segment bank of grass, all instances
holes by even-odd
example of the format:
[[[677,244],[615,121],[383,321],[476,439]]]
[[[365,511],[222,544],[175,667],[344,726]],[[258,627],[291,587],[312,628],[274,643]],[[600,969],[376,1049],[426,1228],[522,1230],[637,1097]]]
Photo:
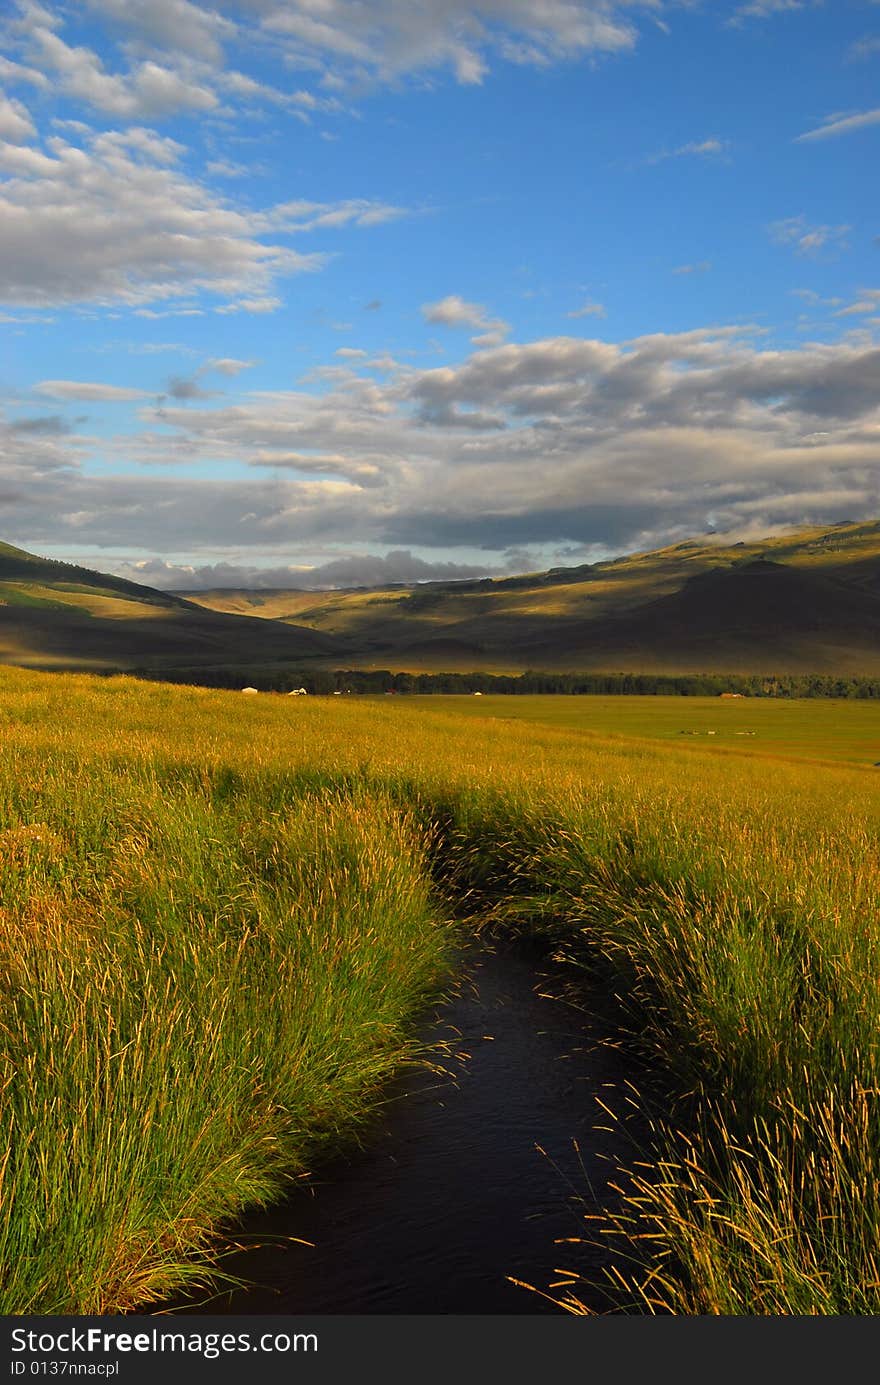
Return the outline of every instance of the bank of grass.
[[[880,797],[872,772],[581,736],[556,727],[456,721],[442,711],[331,699],[282,699],[6,671],[0,674],[0,867],[2,871],[0,1145],[0,1311],[99,1312],[148,1303],[197,1268],[218,1221],[249,1201],[267,1198],[359,1119],[382,1078],[406,1053],[413,1012],[438,987],[452,953],[451,909],[480,914],[499,930],[541,932],[571,968],[600,978],[665,1095],[649,1147],[619,1177],[621,1202],[583,1234],[617,1242],[617,1301],[635,1312],[876,1314],[880,1309],[880,1113],[880,871],[876,858]],[[576,1245],[561,1252],[574,1280],[559,1301],[579,1312]]]
[[[195,1274],[215,1224],[248,1203],[266,1201],[319,1154],[323,1144],[351,1134],[380,1084],[411,1052],[408,1021],[442,978],[452,941],[431,895],[420,831],[379,796],[302,794],[272,808],[247,786],[174,784],[113,765],[78,769],[64,760],[47,765],[16,757],[1,787],[5,825],[0,834],[0,990],[0,1170],[0,1312],[108,1313],[151,1301]]]

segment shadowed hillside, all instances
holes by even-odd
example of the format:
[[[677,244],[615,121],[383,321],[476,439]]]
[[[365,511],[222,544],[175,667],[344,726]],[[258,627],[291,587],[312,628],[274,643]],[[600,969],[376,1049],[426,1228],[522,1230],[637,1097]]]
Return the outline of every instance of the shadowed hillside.
[[[875,672],[880,665],[880,597],[814,570],[803,570],[757,559],[729,569],[715,569],[690,577],[679,591],[650,602],[623,617],[569,625],[566,631],[568,649],[579,651],[579,665],[585,669],[612,667],[631,672],[644,669],[666,672],[712,670],[738,672],[765,670],[841,673]],[[536,666],[559,666],[559,630],[554,637],[529,643],[529,652]]]
[[[267,665],[333,658],[337,642],[310,629],[221,614],[194,605],[183,598],[73,565],[46,560],[5,544],[0,545],[0,662],[45,668],[132,669],[155,671],[177,666],[212,667],[230,663],[245,668],[251,663]]]
[[[6,545],[0,546],[0,661],[32,666],[204,673],[226,671],[233,682],[271,679],[280,670],[329,668],[509,672],[527,670],[668,673],[694,672],[880,674],[880,523],[842,525],[748,545],[723,546],[703,540],[589,566],[517,577],[356,591],[243,591],[168,594],[79,567],[41,559]]]
[[[747,544],[722,545],[707,538],[597,564],[504,579],[422,584],[416,587],[322,592],[292,590],[185,592],[192,601],[218,611],[245,613],[311,627],[344,641],[348,667],[425,671],[610,670],[654,672],[703,671],[877,673],[880,669],[880,522],[841,524]]]

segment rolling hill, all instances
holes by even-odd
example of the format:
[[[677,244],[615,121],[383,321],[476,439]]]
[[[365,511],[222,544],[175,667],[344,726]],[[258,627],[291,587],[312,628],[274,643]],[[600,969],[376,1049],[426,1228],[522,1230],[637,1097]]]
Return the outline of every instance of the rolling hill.
[[[514,673],[522,670],[670,673],[689,672],[880,675],[880,521],[810,529],[785,537],[728,546],[709,538],[597,564],[514,577],[342,591],[246,590],[163,592],[76,566],[43,559],[7,545],[0,545],[0,661],[43,668],[139,670],[152,675],[228,673],[233,684],[292,670],[340,668]]]
[[[0,662],[32,667],[93,670],[140,669],[151,672],[182,666],[213,668],[231,663],[237,666],[289,664],[332,659],[337,649],[333,638],[292,624],[270,624],[253,618],[222,614],[196,605],[180,597],[77,566],[40,558],[7,544],[0,544]]]
[[[337,638],[347,649],[346,667],[425,671],[520,671],[528,668],[561,671],[690,672],[694,671],[863,674],[880,673],[880,522],[815,527],[794,535],[726,546],[709,538],[601,563],[517,577],[379,589],[321,592],[294,590],[225,590],[179,593],[208,609],[294,623]]]

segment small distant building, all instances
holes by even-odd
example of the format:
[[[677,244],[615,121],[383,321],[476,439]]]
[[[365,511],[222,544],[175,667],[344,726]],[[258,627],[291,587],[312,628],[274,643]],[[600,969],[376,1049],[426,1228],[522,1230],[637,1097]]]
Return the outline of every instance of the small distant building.
[[[301,686],[300,688],[291,690],[288,694],[288,696],[302,696],[307,695],[307,690]]]
[[[476,697],[480,697],[483,695],[481,691],[475,691],[472,695]]]
[[[251,686],[247,686],[241,689],[243,694],[253,695],[258,693],[258,689]]]
[[[721,692],[719,695],[721,699],[740,699],[744,696],[741,692]]]

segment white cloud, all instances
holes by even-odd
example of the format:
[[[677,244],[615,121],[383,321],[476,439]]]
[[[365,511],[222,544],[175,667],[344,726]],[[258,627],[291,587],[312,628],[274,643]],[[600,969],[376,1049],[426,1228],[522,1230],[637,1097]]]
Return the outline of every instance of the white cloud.
[[[607,315],[607,311],[604,305],[597,302],[587,301],[578,309],[571,311],[567,314],[568,318],[573,319],[577,319],[590,317],[605,318]]]
[[[67,94],[116,118],[140,120],[165,116],[179,110],[209,111],[218,106],[218,98],[210,88],[152,60],[144,62],[123,75],[107,73],[99,55],[87,47],[68,45],[49,27],[35,26],[29,34],[35,49],[35,60],[52,73]]]
[[[638,40],[637,19],[647,13],[657,19],[666,0],[431,0],[430,4],[383,0],[220,0],[219,6],[194,0],[80,0],[73,7],[46,8],[29,0],[16,0],[19,18],[7,24],[7,34],[25,61],[4,60],[16,79],[62,88],[65,94],[119,120],[155,121],[178,111],[219,112],[222,97],[283,108],[307,122],[317,113],[343,111],[338,92],[363,92],[365,84],[446,72],[465,85],[482,83],[494,61],[542,67],[564,61],[631,50]],[[252,57],[263,67],[268,44],[296,78],[290,85],[270,85],[247,72],[226,65],[231,53],[245,68]],[[102,25],[105,36],[118,39],[100,51],[67,40],[83,9]],[[315,90],[302,87],[302,72],[313,73]]]
[[[766,18],[778,14],[801,10],[811,4],[815,5],[823,3],[823,0],[748,0],[748,2],[739,6],[730,22],[738,23],[747,18]]]
[[[861,60],[870,58],[880,53],[880,36],[867,36],[851,44],[849,55],[853,60]]]
[[[51,85],[44,73],[35,68],[16,62],[4,56],[0,56],[0,79],[10,83],[23,83],[35,86],[44,91]]]
[[[845,114],[838,114],[827,117],[824,122],[817,127],[796,137],[795,142],[814,141],[846,135],[873,125],[880,124],[880,106],[869,110]]]
[[[86,0],[89,9],[100,18],[112,20],[163,50],[182,52],[210,63],[222,62],[224,42],[234,40],[237,31],[234,23],[218,14],[214,9],[191,3],[187,0]]]
[[[294,233],[304,233],[319,229],[337,229],[353,226],[364,228],[382,225],[405,216],[408,211],[402,207],[365,199],[349,199],[338,203],[318,203],[301,200],[290,201],[276,205],[266,217],[266,225],[274,229]]]
[[[284,219],[274,211],[240,210],[172,166],[181,146],[140,128],[123,133],[110,132],[94,137],[90,145],[77,146],[56,137],[47,140],[47,151],[0,142],[0,169],[11,175],[0,186],[0,302],[18,306],[42,306],[66,303],[120,303],[146,310],[150,304],[203,291],[228,296],[231,311],[271,312],[280,302],[271,290],[280,277],[319,269],[325,261],[322,254],[304,254],[262,238]],[[199,311],[198,304],[171,305],[182,313]],[[350,205],[345,203],[345,216],[352,217]]]
[[[712,138],[690,141],[675,148],[661,151],[648,157],[646,163],[655,164],[669,159],[687,157],[715,158],[726,153],[729,147],[729,141]]]
[[[34,386],[34,392],[54,400],[100,402],[127,402],[146,399],[150,397],[149,393],[142,390],[95,382],[60,380],[46,380]]]
[[[250,298],[246,298],[216,306],[214,312],[225,315],[243,312],[260,315],[273,313],[282,306],[282,299],[269,295],[264,295]],[[318,267],[317,263],[314,267]]]
[[[159,320],[171,317],[194,316],[204,316],[204,310],[192,307],[182,307],[159,311],[150,309],[140,308],[132,310],[135,316],[151,320]]]
[[[843,317],[874,313],[880,310],[880,289],[861,289],[857,300],[850,304],[838,309],[834,316]]]
[[[36,135],[36,129],[28,111],[22,103],[13,98],[7,98],[0,91],[0,138],[16,143],[30,139]]]
[[[799,254],[811,256],[825,250],[841,250],[847,248],[845,238],[851,227],[847,225],[817,225],[809,223],[803,214],[771,223],[768,229],[771,238],[778,244],[792,247]]]
[[[289,565],[268,567],[229,561],[206,565],[182,565],[158,559],[132,561],[97,558],[92,561],[106,570],[140,583],[166,590],[201,591],[222,588],[321,590],[420,582],[470,579],[496,574],[492,566],[426,560],[408,550],[395,550],[382,555],[345,553],[314,566]]]
[[[263,555],[313,552],[328,544],[485,551],[488,563],[513,546],[558,544],[648,545],[685,530],[734,527],[771,514],[779,523],[841,517],[839,506],[856,518],[880,511],[880,349],[867,338],[777,351],[755,345],[747,328],[719,327],[617,343],[560,337],[475,352],[462,365],[429,370],[401,367],[380,383],[350,362],[324,375],[317,394],[305,389],[252,393],[233,403],[207,401],[198,408],[142,401],[140,432],[97,441],[56,432],[50,420],[32,435],[9,431],[0,472],[0,491],[20,497],[6,507],[17,534],[117,547],[127,544],[160,552],[218,553],[230,545]],[[128,464],[128,474],[89,476],[79,469],[80,458],[94,446]],[[242,467],[221,480],[175,474],[175,468],[205,460]],[[37,442],[46,482],[33,480],[31,444]]]
[[[432,0],[431,4],[405,4],[390,0],[363,0],[355,6],[343,0],[254,0],[252,7],[262,15],[265,28],[285,39],[294,58],[317,63],[344,77],[364,77],[386,80],[431,69],[450,69],[461,84],[475,84],[484,80],[492,54],[511,62],[541,66],[591,53],[616,52],[633,48],[638,35],[628,11],[660,8],[653,0]]]
[[[466,327],[478,329],[478,335],[471,338],[476,346],[490,348],[501,344],[510,331],[510,325],[502,319],[490,317],[484,305],[468,301],[457,295],[449,295],[440,300],[422,305],[421,312],[426,322],[455,328]]]
[[[246,370],[253,368],[257,363],[256,361],[226,357],[222,358],[212,358],[207,361],[202,368],[205,371],[217,372],[229,377],[234,377]]]
[[[249,176],[252,170],[245,165],[222,159],[224,160],[209,160],[206,165],[206,171],[218,177],[236,179]]]

